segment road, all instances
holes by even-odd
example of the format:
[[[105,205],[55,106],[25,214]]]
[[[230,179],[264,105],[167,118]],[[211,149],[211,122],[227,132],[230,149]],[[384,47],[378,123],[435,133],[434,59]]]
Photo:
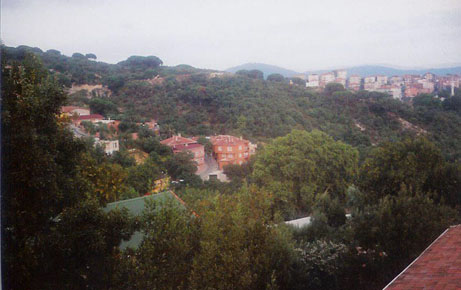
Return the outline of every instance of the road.
[[[205,165],[203,170],[197,173],[201,178],[204,181],[209,179],[209,175],[212,174],[216,174],[219,180],[222,181],[228,181],[227,177],[226,176],[221,169],[220,171],[216,160],[211,156],[206,155],[205,159]]]
[[[82,131],[77,127],[72,124],[71,123],[70,127],[75,137],[76,136],[77,138],[88,137],[89,137],[89,135]]]

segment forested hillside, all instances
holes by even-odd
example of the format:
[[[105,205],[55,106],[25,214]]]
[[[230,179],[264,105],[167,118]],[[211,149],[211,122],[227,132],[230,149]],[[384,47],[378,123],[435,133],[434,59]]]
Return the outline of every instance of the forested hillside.
[[[55,73],[60,81],[65,85],[89,83],[93,84],[100,83],[107,86],[114,93],[105,100],[108,107],[112,103],[125,113],[117,116],[125,120],[136,121],[143,118],[152,118],[157,119],[164,134],[180,133],[192,135],[207,135],[221,133],[240,135],[258,141],[266,141],[270,138],[285,135],[294,128],[307,130],[318,129],[327,133],[336,139],[364,149],[385,140],[396,140],[405,136],[424,135],[438,144],[447,158],[451,160],[459,160],[461,156],[461,93],[458,89],[454,98],[448,98],[443,102],[429,95],[419,96],[410,104],[395,100],[384,94],[363,91],[356,93],[346,91],[340,86],[331,85],[326,91],[321,93],[306,89],[303,85],[289,85],[287,80],[265,81],[256,76],[240,74],[234,75],[210,75],[211,71],[198,70],[188,66],[169,67],[161,66],[162,61],[156,57],[132,57],[115,65],[97,62],[82,54],[75,54],[71,57],[64,56],[55,51],[42,52],[38,49],[20,47],[3,49],[4,53],[12,59],[21,59],[25,51],[32,50],[41,56],[45,65]],[[90,104],[90,100],[75,93],[69,102],[77,104]]]
[[[338,84],[329,85],[324,92],[316,92],[276,77],[263,81],[259,72],[245,72],[234,75],[195,69],[188,66],[164,67],[158,57],[132,57],[115,65],[94,62],[95,55],[76,54],[69,58],[56,51],[42,52],[36,48],[2,48],[2,194],[3,250],[2,270],[5,289],[362,289],[381,289],[416,257],[447,227],[461,222],[461,125],[461,93],[442,101],[430,95],[417,96],[411,103],[403,103],[383,94],[365,92],[351,93]],[[245,164],[228,166],[223,169],[231,182],[203,181],[195,174],[195,167],[188,153],[173,154],[171,149],[160,144],[159,139],[174,133],[197,135],[227,133],[244,136],[259,143],[258,152]],[[66,104],[79,104],[105,116],[121,119],[120,152],[109,156],[86,140],[75,138],[69,129],[69,121],[60,117],[60,107]],[[126,210],[102,211],[108,202],[143,196],[153,188],[155,181],[166,176],[185,181],[171,187],[186,202],[180,207],[166,201],[148,203],[139,217],[131,216]],[[82,84],[103,84],[111,93],[103,96],[68,89]],[[138,248],[120,249],[120,241],[129,239],[135,230],[145,235]],[[161,126],[161,136],[137,126],[135,122],[155,118]],[[312,219],[309,226],[295,229],[283,221],[308,216]],[[139,165],[128,153],[128,148],[144,152],[147,157]],[[135,131],[140,135],[136,141],[125,136]]]

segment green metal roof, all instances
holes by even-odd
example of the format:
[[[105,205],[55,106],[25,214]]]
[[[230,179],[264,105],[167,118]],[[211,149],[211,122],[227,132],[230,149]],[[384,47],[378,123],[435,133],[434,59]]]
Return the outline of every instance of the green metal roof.
[[[121,209],[125,208],[128,209],[129,213],[134,216],[140,216],[144,210],[146,202],[150,200],[161,201],[159,202],[165,201],[169,199],[173,199],[182,207],[184,207],[178,199],[169,191],[159,193],[126,200],[123,200],[107,204],[105,208],[102,209],[106,212],[108,212],[114,209]],[[122,251],[128,247],[137,249],[141,243],[143,239],[144,235],[141,231],[135,231],[131,237],[128,241],[123,240],[119,246]]]

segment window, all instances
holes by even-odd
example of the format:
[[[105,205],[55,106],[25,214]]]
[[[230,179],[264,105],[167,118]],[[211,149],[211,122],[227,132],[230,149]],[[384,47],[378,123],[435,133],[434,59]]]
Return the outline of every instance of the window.
[[[241,152],[240,154],[239,152],[239,158],[243,157],[242,156]]]
[[[242,146],[240,144],[239,149],[240,150],[242,150]]]
[[[232,152],[232,148],[233,147],[229,146],[227,147],[227,151]]]
[[[218,151],[222,151],[222,147],[220,145],[218,148]]]
[[[233,158],[233,154],[228,154],[228,158]]]

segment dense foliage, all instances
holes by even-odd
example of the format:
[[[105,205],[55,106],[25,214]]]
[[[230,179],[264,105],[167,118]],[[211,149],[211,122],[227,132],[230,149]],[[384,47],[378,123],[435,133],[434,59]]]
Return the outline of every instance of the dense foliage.
[[[93,55],[74,54],[70,59],[53,50],[45,52],[28,47],[2,48],[2,194],[3,279],[5,289],[374,289],[381,289],[449,225],[460,222],[461,194],[461,169],[459,164],[461,133],[458,96],[441,101],[431,96],[418,96],[411,107],[382,94],[365,92],[351,93],[334,83],[323,93],[313,92],[274,76],[266,82],[255,72],[244,72],[236,76],[210,77],[204,72],[184,65],[174,68],[162,67],[157,57],[133,57],[117,65],[97,64]],[[258,152],[248,163],[224,168],[231,182],[201,181],[194,173],[195,167],[189,154],[173,154],[153,133],[136,123],[151,118],[159,119],[163,136],[178,132],[201,135],[224,133],[243,135],[262,142]],[[65,120],[59,117],[59,108],[69,101],[62,88],[65,77],[72,83],[104,83],[114,91],[110,98],[93,98],[85,103],[95,112],[121,116],[120,151],[109,158],[89,140],[74,138]],[[174,188],[187,204],[170,201],[148,203],[141,217],[132,217],[125,211],[115,210],[107,213],[102,210],[107,202],[144,195],[155,187],[155,181],[167,176],[180,181]],[[120,242],[129,238],[134,231],[142,231],[144,238],[139,248],[119,249]],[[302,228],[294,228],[282,223],[286,219],[308,215],[312,223]],[[103,134],[115,134],[108,127],[94,128],[87,124],[89,130]],[[51,73],[30,52],[40,55]],[[131,156],[134,151],[145,157],[140,161]],[[161,76],[161,81],[148,81],[154,74]],[[207,140],[201,137],[200,142],[209,147]],[[138,132],[137,141],[129,136]]]

